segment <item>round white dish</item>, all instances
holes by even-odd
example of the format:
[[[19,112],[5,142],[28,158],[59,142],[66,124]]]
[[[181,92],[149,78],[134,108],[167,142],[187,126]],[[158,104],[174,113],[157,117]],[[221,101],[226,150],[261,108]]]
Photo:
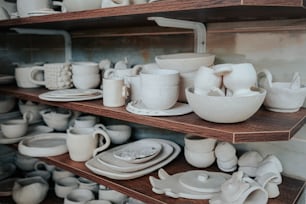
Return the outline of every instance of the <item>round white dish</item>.
[[[116,171],[102,164],[98,161],[97,157],[95,157],[85,163],[86,167],[96,174],[108,177],[108,178],[120,180],[127,180],[137,178],[152,172],[166,165],[176,158],[179,154],[181,150],[179,145],[171,141],[159,139],[153,139],[151,140],[157,141],[163,144],[167,144],[173,146],[174,150],[174,151],[170,156],[154,165],[144,169],[137,171],[128,173]]]
[[[142,163],[150,160],[156,156],[161,151],[162,147],[160,143],[152,141],[142,140],[138,140],[140,141],[133,142],[126,145],[122,148],[114,152],[114,157],[130,163]]]
[[[165,110],[153,110],[146,108],[144,104],[140,101],[132,101],[131,103],[130,101],[126,107],[126,110],[132,113],[140,115],[155,116],[174,116],[187,114],[192,112],[192,110],[190,106],[188,104],[184,103],[177,102],[172,108]]]
[[[101,154],[97,156],[97,161],[108,168],[120,172],[124,172],[126,173],[138,171],[149,167],[153,166],[169,157],[173,153],[174,149],[173,146],[165,142],[162,142],[162,149],[160,153],[155,157],[149,161],[142,163],[135,164],[126,162],[122,160],[118,159],[113,156],[113,151],[114,151],[118,148],[114,148],[101,153]]]
[[[67,134],[61,133],[46,133],[42,134],[36,135],[32,137],[29,137],[21,141],[18,145],[18,149],[21,154],[33,157],[41,157],[54,156],[62,154],[63,154],[69,151],[66,145],[66,140]]]
[[[5,137],[1,131],[0,132],[0,144],[13,144],[18,142],[28,137],[29,137],[43,133],[48,133],[53,131],[53,129],[43,125],[34,125],[36,126],[31,126],[29,127],[27,132],[25,136],[14,138],[9,138]]]
[[[50,91],[39,95],[39,98],[43,100],[58,102],[80,101],[90,100],[99,99],[103,97],[102,92],[102,90],[94,89],[87,89],[83,90],[79,89],[65,89],[67,90],[62,90]]]

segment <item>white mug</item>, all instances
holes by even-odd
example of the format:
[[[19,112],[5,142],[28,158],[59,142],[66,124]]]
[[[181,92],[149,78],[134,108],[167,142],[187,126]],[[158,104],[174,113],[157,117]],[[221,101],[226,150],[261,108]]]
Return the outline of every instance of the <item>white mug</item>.
[[[15,76],[16,82],[18,87],[25,88],[35,88],[40,86],[40,85],[31,81],[30,80],[31,68],[33,67],[17,67],[19,68],[15,68]],[[43,73],[39,72],[38,72],[34,74],[33,74],[32,78],[33,77],[35,81],[42,81],[43,79]]]
[[[50,0],[17,0],[17,7],[18,15],[21,17],[28,17],[30,12],[37,11],[48,8],[50,9],[52,6],[52,1]]]
[[[109,107],[119,107],[125,105],[125,101],[128,96],[128,91],[127,87],[124,83],[124,79],[122,78],[113,78],[107,79],[109,78],[104,78],[103,81],[103,105]]]
[[[100,125],[96,125],[95,127],[91,128],[78,128],[70,127],[67,131],[67,146],[69,151],[69,155],[72,160],[75,161],[86,161],[97,154],[99,152],[104,150],[110,146],[111,142],[110,138]],[[105,143],[98,147],[99,141],[99,136],[102,137],[100,140],[105,140]]]

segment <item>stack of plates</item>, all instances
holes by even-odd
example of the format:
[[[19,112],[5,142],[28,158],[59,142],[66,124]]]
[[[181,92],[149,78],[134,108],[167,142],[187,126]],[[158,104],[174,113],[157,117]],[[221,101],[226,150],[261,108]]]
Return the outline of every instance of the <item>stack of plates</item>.
[[[140,177],[147,174],[152,172],[166,165],[170,162],[177,157],[181,150],[179,146],[175,143],[171,141],[167,140],[159,139],[143,139],[138,141],[122,145],[116,147],[103,152],[99,154],[92,159],[86,162],[86,166],[93,172],[99,175],[105,176],[114,179],[122,180],[126,180],[135,178]]]
[[[61,102],[76,101],[80,101],[97,99],[102,98],[102,90],[96,89],[63,89],[65,90],[60,90],[50,91],[39,95],[39,98],[43,100]]]

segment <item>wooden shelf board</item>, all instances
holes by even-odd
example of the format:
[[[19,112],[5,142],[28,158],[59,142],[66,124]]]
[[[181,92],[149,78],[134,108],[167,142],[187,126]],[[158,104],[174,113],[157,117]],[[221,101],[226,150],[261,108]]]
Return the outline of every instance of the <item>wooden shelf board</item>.
[[[57,166],[67,170],[101,184],[109,187],[127,195],[151,204],[171,204],[169,203],[184,204],[186,203],[191,204],[208,204],[208,200],[195,200],[180,198],[176,199],[168,197],[164,195],[160,195],[156,194],[151,190],[152,186],[149,182],[149,176],[153,176],[158,178],[157,171],[154,172],[136,179],[126,180],[118,180],[110,179],[106,177],[97,175],[93,173],[87,168],[83,162],[75,162],[70,159],[68,154],[58,156],[54,157],[42,158],[44,160],[49,163]],[[305,182],[303,181],[283,176],[283,183],[279,186],[280,190],[280,196],[274,199],[269,199],[269,204],[292,204],[296,202],[300,195],[304,187]],[[184,154],[181,154],[172,162],[163,168],[171,175],[177,173],[186,171],[191,170],[199,170],[198,168],[194,168],[187,164],[184,158]],[[205,170],[214,171],[218,171],[216,166],[204,169]]]
[[[276,19],[301,18],[306,18],[306,12],[303,6],[304,2],[300,0],[262,0],[258,1],[254,0],[226,0],[221,1],[215,0],[182,0],[178,2],[177,0],[165,0],[147,4],[134,5],[112,8],[106,8],[93,10],[55,14],[46,16],[31,17],[7,20],[0,21],[0,29],[7,29],[11,27],[52,28],[69,30],[73,30],[82,28],[103,27],[141,26],[146,25],[155,25],[155,23],[147,20],[148,16],[159,16],[204,22],[216,22],[224,21]]]
[[[83,112],[116,119],[170,130],[174,131],[202,136],[215,138],[222,141],[226,141],[234,143],[270,141],[280,141],[289,140],[304,124],[306,120],[306,109],[302,109],[295,113],[279,113],[267,111],[263,108],[261,109],[249,119],[241,123],[225,124],[214,123],[203,120],[193,113],[181,116],[161,117],[154,117],[138,115],[130,113],[125,110],[125,107],[115,108],[104,107],[102,104],[102,99],[89,101],[77,102],[52,102],[41,100],[37,97],[40,94],[49,90],[45,89],[28,89],[18,88],[15,86],[0,86],[0,93],[13,95],[21,99],[33,101]]]

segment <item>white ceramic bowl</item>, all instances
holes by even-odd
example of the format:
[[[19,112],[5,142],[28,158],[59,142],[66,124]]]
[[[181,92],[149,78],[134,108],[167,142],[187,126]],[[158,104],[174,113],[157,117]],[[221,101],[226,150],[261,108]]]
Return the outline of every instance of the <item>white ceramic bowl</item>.
[[[195,113],[201,118],[208,121],[218,123],[234,123],[241,122],[246,120],[256,113],[261,106],[265,98],[266,94],[266,90],[259,88],[258,90],[258,94],[245,96],[211,96],[203,94],[201,95],[194,93],[194,88],[188,88],[184,91],[186,91],[187,100],[189,104]]]
[[[170,86],[179,85],[180,80],[180,76],[178,71],[174,70],[166,69],[150,69],[148,70],[144,70],[140,72],[141,83],[142,85],[155,86]]]
[[[14,119],[6,121],[1,124],[1,129],[4,136],[8,138],[15,138],[23,136],[26,134],[28,128],[28,124],[27,124],[26,120],[20,119]]]
[[[153,110],[165,110],[170,108],[174,106],[176,103],[178,99],[179,95],[179,87],[178,85],[170,86],[152,86],[144,85],[142,86],[141,95],[141,99],[146,108]]]
[[[214,163],[215,159],[215,156],[214,151],[208,152],[195,152],[185,147],[184,150],[184,155],[187,162],[191,165],[198,168],[205,168],[210,166]]]
[[[64,113],[58,112],[54,111],[56,110],[49,109],[45,109],[45,110],[40,111],[40,113],[42,116],[43,120],[47,125],[49,127],[54,129],[58,131],[64,131],[68,128],[69,124],[69,120],[71,115],[71,112],[69,111]]]
[[[215,58],[215,55],[207,53],[177,53],[179,54],[174,54],[155,56],[155,60],[159,67],[163,69],[173,69],[179,71],[180,73],[196,71],[198,69],[202,66],[212,66],[214,62]]]
[[[192,135],[186,135],[184,138],[185,147],[195,152],[201,152],[205,153],[206,152],[210,152],[214,150],[216,143],[217,140],[212,138],[206,138],[198,136]]]
[[[100,85],[101,81],[101,77],[100,74],[92,74],[84,75],[80,74],[82,75],[73,75],[72,78],[73,83],[76,88],[83,89],[91,89],[96,88]]]
[[[79,185],[78,183],[78,179],[74,177],[64,177],[59,179],[55,182],[55,186],[54,188],[56,196],[60,198],[65,198],[67,194],[69,194],[72,190],[77,189]]]
[[[73,62],[72,65],[72,74],[75,75],[83,75],[98,74],[99,72],[99,67],[98,63],[92,62]]]
[[[16,98],[11,96],[6,96],[2,95],[1,97],[0,95],[0,113],[6,113],[11,111],[15,106],[16,102]]]
[[[126,125],[109,125],[105,127],[108,134],[111,140],[111,143],[114,144],[119,145],[117,144],[122,144],[128,141],[131,136],[132,128],[130,126]]]

